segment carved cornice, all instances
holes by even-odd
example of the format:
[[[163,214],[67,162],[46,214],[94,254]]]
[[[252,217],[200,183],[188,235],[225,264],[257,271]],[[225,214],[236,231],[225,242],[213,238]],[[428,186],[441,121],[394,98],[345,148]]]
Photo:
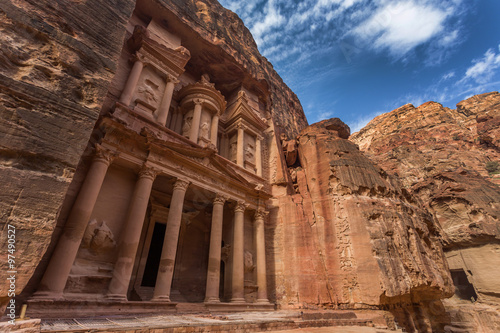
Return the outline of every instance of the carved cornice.
[[[228,196],[221,194],[218,193],[215,198],[213,202],[214,205],[218,204],[222,204],[222,205],[228,200]]]
[[[174,190],[179,190],[186,191],[190,183],[189,181],[181,179],[177,179],[174,184],[173,187]]]
[[[139,172],[139,178],[148,178],[152,180],[154,180],[156,177],[160,172],[161,171],[157,169],[148,165],[143,165],[143,166]]]
[[[243,201],[238,201],[236,206],[234,210],[236,212],[244,212],[249,205]]]
[[[102,147],[99,143],[95,147],[95,153],[94,160],[102,162],[109,166],[113,160],[114,158],[118,156],[118,153]]]

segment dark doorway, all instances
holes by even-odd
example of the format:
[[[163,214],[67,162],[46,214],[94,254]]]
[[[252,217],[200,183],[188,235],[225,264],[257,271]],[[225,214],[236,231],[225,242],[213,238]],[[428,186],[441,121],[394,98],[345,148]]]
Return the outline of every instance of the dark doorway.
[[[220,271],[219,290],[219,299],[222,300],[224,296],[224,290],[225,272],[225,265],[224,261],[221,260],[220,267]]]
[[[465,272],[463,269],[454,269],[450,271],[453,281],[456,288],[454,293],[460,298],[466,300],[471,300],[472,298],[477,301],[477,295],[473,286],[469,281]]]
[[[147,259],[142,280],[141,286],[148,287],[155,287],[163,245],[165,234],[166,228],[166,224],[156,222],[154,228]]]

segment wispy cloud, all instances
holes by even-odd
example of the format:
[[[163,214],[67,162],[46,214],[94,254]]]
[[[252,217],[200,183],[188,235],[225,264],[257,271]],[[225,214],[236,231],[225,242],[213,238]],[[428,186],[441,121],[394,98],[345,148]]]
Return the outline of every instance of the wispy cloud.
[[[473,65],[469,67],[466,71],[464,76],[461,80],[461,82],[467,82],[472,80],[479,84],[485,84],[489,82],[500,67],[500,53],[496,53],[493,49],[488,49],[482,58],[473,60]],[[497,46],[500,52],[500,44]]]

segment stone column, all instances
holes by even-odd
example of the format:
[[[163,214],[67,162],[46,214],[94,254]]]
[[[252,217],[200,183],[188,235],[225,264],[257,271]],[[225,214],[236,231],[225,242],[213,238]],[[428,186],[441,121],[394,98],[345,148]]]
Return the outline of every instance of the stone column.
[[[244,294],[244,212],[247,205],[242,202],[238,202],[235,211],[233,231],[233,246],[232,269],[232,294],[231,303],[245,303]]]
[[[164,126],[166,125],[166,120],[167,120],[173,93],[175,85],[179,82],[173,77],[167,75],[167,80],[164,92],[158,111],[157,118],[157,122]]]
[[[266,271],[265,244],[264,219],[268,212],[261,209],[256,211],[254,223],[254,236],[256,256],[257,285],[258,286],[257,297],[257,303],[269,303],[268,298],[267,292]]]
[[[189,139],[194,142],[198,144],[198,139],[200,123],[201,119],[202,107],[202,101],[200,100],[196,100],[194,101],[195,105],[193,115],[192,125],[190,130]]]
[[[221,195],[217,194],[213,204],[212,221],[210,239],[209,258],[207,275],[206,292],[205,302],[219,302],[219,291],[220,274],[221,252],[222,234],[223,224],[223,214],[224,204],[227,198]]]
[[[182,109],[179,107],[177,111],[178,116],[176,120],[174,131],[179,134],[182,134],[182,124],[183,118]]]
[[[123,226],[122,234],[118,246],[118,253],[117,260],[114,267],[111,281],[108,288],[107,298],[122,301],[127,301],[127,294],[134,263],[136,256],[142,229],[153,184],[157,171],[148,166],[144,166],[139,173],[139,177],[136,183],[128,211],[127,218]]]
[[[132,99],[133,93],[136,87],[144,66],[143,62],[138,58],[136,58],[134,64],[130,73],[127,81],[120,98],[120,102],[128,107]]]
[[[97,145],[96,148],[96,154],[71,210],[64,228],[64,230],[52,255],[49,263],[35,295],[37,297],[58,298],[62,296],[70,271],[75,259],[91,215],[110,163],[116,154]]]
[[[175,183],[168,215],[164,241],[157,278],[153,297],[152,301],[161,301],[170,302],[170,293],[173,275],[180,228],[185,194],[188,188],[189,182],[178,179]]]
[[[219,114],[215,114],[212,118],[211,127],[211,132],[210,139],[212,144],[216,147],[217,147],[218,133]]]
[[[236,161],[239,166],[244,167],[244,125],[240,124],[238,124],[237,129],[238,129],[237,140],[237,156]]]
[[[262,177],[262,152],[261,143],[263,139],[264,138],[259,135],[257,135],[256,138],[256,146],[255,155],[256,169],[256,174],[261,177]]]

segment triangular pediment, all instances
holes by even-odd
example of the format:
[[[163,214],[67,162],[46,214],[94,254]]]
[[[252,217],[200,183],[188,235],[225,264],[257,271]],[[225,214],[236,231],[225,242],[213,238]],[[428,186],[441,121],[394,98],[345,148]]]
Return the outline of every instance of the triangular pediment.
[[[225,120],[228,125],[233,123],[240,119],[244,119],[245,120],[257,128],[264,131],[268,126],[266,122],[258,116],[256,112],[249,106],[245,98],[239,98],[234,104],[229,107],[226,113]]]

